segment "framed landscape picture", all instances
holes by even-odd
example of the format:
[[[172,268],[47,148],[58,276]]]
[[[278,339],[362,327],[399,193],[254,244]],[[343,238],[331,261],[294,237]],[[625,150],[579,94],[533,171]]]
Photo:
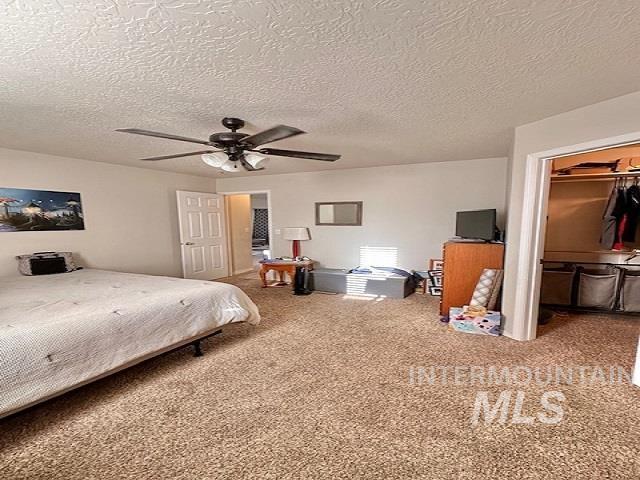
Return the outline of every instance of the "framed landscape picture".
[[[37,231],[74,230],[84,230],[84,218],[80,193],[8,188],[0,188],[0,233],[13,232]]]

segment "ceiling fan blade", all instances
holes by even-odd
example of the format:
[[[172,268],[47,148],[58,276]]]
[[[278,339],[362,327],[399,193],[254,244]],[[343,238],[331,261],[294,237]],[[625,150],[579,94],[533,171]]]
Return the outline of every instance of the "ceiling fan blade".
[[[207,141],[197,139],[158,132],[132,128],[130,129],[116,129],[116,131],[121,132],[155,137],[168,139],[181,141],[193,143],[197,143],[205,145],[210,145],[211,143]]]
[[[220,151],[221,150],[208,150],[206,151],[200,151],[180,154],[168,155],[155,157],[143,158],[139,160],[144,161],[154,161],[170,159],[175,158],[185,157],[194,155],[198,155],[212,153]]]
[[[244,138],[240,141],[244,144],[253,147],[273,142],[305,133],[307,133],[297,128],[284,125],[279,125],[258,133]]]
[[[258,152],[266,155],[285,156],[294,158],[298,158],[315,160],[328,161],[332,162],[337,160],[341,158],[341,155],[333,154],[329,154],[297,151],[267,148],[257,150]]]

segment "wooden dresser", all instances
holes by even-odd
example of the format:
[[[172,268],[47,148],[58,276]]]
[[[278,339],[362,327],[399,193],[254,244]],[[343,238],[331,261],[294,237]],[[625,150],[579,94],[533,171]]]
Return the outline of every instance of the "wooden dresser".
[[[440,306],[440,316],[448,316],[450,307],[460,307],[464,305],[468,305],[483,269],[487,268],[498,269],[503,269],[504,249],[504,244],[492,243],[479,243],[450,241],[444,244],[443,251],[444,270],[443,275],[442,294]]]

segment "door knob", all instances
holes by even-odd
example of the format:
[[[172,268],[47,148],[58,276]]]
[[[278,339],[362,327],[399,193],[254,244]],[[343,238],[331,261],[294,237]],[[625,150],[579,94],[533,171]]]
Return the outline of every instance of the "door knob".
[[[193,242],[188,242],[184,243],[184,245],[191,246],[191,245],[195,245],[195,243]]]

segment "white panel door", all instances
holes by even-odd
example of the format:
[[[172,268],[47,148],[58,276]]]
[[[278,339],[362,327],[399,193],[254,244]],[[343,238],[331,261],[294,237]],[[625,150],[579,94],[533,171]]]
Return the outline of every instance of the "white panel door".
[[[224,199],[222,195],[183,191],[177,191],[177,196],[180,230],[180,237],[184,278],[210,280],[228,276],[224,210]]]

